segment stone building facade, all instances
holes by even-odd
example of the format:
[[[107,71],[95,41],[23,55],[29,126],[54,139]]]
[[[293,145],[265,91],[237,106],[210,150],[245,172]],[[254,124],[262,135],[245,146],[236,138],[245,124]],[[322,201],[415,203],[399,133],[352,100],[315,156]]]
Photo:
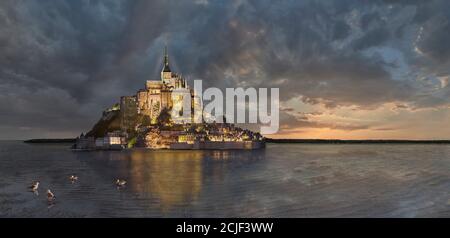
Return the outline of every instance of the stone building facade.
[[[135,116],[140,116],[145,117],[152,124],[156,124],[158,116],[163,109],[171,109],[178,104],[182,104],[182,97],[178,100],[173,100],[172,93],[175,90],[183,92],[183,91],[191,96],[191,105],[197,105],[199,100],[194,100],[194,91],[187,84],[186,80],[180,75],[174,72],[170,69],[168,52],[167,54],[167,47],[164,52],[164,63],[159,80],[147,80],[144,89],[139,90],[135,96],[126,96],[121,98],[121,123],[123,131],[127,131],[134,126],[133,124],[136,120]]]

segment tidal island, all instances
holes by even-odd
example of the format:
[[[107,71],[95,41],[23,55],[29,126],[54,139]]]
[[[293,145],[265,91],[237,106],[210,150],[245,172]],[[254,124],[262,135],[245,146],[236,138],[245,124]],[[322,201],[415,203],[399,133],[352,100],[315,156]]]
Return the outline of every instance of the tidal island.
[[[198,105],[201,99],[196,96],[193,89],[189,86],[185,78],[170,69],[167,48],[164,49],[164,63],[161,73],[160,80],[147,80],[144,89],[139,90],[134,96],[121,96],[120,102],[105,110],[101,118],[88,133],[80,135],[72,147],[75,151],[94,150],[119,150],[129,148],[168,149],[255,149],[265,148],[265,138],[259,133],[238,127],[224,120],[220,123],[207,123],[202,119],[202,123],[195,123],[193,112],[189,123],[175,123],[171,116],[172,108],[182,105],[182,99],[178,99],[172,95],[173,90],[184,91],[191,96],[191,105]]]

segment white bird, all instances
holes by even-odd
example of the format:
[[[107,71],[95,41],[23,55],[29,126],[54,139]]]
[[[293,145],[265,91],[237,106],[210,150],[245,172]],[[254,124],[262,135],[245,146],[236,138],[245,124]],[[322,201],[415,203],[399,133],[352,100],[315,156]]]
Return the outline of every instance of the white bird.
[[[49,202],[51,202],[55,200],[56,198],[54,194],[52,193],[50,189],[48,189],[47,192],[47,198]]]
[[[78,180],[78,176],[73,175],[72,174],[69,178],[72,183],[76,182]]]
[[[122,187],[126,185],[127,181],[119,179],[116,180],[116,184],[118,187]]]
[[[39,185],[39,181],[35,181],[37,182],[33,182],[31,186],[29,186],[29,189],[34,192],[36,192],[38,189]]]

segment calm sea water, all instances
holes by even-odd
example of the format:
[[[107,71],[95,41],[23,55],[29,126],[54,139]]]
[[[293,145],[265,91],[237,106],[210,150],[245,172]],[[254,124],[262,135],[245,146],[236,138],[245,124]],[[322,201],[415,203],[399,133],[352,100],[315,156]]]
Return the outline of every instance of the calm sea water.
[[[157,151],[137,150],[131,151],[71,152],[66,145],[32,145],[19,142],[0,142],[0,217],[450,217],[450,145],[331,145],[309,144],[269,144],[266,149],[253,151]],[[40,195],[35,195],[26,188],[34,180],[41,181]],[[49,187],[57,197],[55,206],[48,206],[45,191]],[[116,177],[128,180],[128,186],[119,190],[114,184]],[[79,181],[73,184],[67,179],[70,174],[79,175]]]

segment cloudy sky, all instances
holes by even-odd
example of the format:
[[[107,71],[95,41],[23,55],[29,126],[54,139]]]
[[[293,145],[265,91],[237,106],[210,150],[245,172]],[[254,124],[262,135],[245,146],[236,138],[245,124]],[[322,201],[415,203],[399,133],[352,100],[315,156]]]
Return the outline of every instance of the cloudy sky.
[[[168,44],[173,69],[190,79],[201,78],[205,86],[228,87],[279,87],[281,96],[281,131],[274,137],[301,138],[334,138],[357,139],[374,138],[397,139],[450,139],[450,1],[388,0],[383,1],[345,0],[328,1],[296,0],[271,1],[267,0],[231,1],[195,0],[190,1],[156,0],[113,1],[89,0],[1,0],[0,5],[0,139],[15,139],[74,136],[88,130],[99,118],[102,110],[112,105],[123,95],[131,95],[144,85],[145,80],[159,78],[163,45]]]

